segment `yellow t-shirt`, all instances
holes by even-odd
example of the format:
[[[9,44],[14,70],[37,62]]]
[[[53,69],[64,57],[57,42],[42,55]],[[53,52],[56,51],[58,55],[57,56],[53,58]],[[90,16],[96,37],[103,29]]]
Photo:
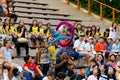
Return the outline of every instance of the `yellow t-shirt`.
[[[33,32],[38,35],[38,27],[36,26],[37,27],[32,27],[32,32]]]
[[[48,30],[46,34],[47,38],[50,34],[50,31]]]
[[[10,33],[9,30],[9,26],[6,26],[5,30],[7,35],[11,34]]]
[[[40,34],[44,34],[44,28],[40,28],[39,30]]]
[[[0,30],[2,30],[2,26],[0,26]]]
[[[15,32],[15,27],[14,26],[10,26],[10,30],[11,32]]]
[[[79,30],[78,33],[78,35],[82,34],[85,35],[84,31]]]
[[[52,58],[50,59],[55,60],[56,60],[56,50],[55,46],[50,46],[48,49],[48,52],[49,56],[52,51]]]

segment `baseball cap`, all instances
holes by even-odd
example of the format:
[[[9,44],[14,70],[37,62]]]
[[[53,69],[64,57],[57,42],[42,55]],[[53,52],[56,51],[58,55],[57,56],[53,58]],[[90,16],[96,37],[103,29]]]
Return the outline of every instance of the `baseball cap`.
[[[89,39],[93,39],[93,37],[89,37]]]
[[[84,37],[84,34],[81,34],[78,36],[83,37]]]

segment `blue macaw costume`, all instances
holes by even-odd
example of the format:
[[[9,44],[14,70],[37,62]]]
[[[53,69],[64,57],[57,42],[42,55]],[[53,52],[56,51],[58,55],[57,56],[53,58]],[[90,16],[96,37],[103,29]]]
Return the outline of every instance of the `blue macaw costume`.
[[[53,29],[50,28],[49,30],[52,35],[53,39],[54,38],[56,39],[49,44],[52,45],[59,44],[60,40],[69,39],[71,38],[68,36],[64,36]]]

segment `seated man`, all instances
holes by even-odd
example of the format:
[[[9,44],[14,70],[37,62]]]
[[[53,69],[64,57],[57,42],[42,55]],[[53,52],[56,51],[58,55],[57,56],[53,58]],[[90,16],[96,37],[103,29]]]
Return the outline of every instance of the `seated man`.
[[[88,64],[89,58],[88,50],[87,52],[84,47],[85,47],[85,43],[83,39],[84,37],[84,35],[82,34],[80,34],[79,39],[74,42],[74,48],[76,51],[77,53],[78,51],[78,55],[79,57],[84,56],[86,57],[86,64]]]
[[[103,37],[100,37],[98,41],[98,43],[96,43],[95,47],[95,51],[99,54],[101,54],[105,56],[106,50],[107,50],[106,45],[104,41]]]
[[[28,80],[42,80],[43,75],[41,71],[37,66],[32,60],[32,57],[28,55],[24,57],[25,64],[23,65],[24,73],[23,71],[23,76]]]

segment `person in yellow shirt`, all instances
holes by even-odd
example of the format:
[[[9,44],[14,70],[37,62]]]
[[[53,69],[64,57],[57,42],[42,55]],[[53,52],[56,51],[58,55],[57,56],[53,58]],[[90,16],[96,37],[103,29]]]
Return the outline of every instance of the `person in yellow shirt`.
[[[14,18],[11,18],[9,21],[10,25],[9,23],[9,28],[10,36],[12,36],[12,38],[17,38],[17,33],[15,29],[14,22]]]
[[[32,22],[32,26],[30,28],[31,39],[33,42],[35,46],[36,44],[36,40],[38,37],[39,29],[37,25],[37,20],[33,20]]]
[[[44,39],[45,37],[45,29],[44,29],[41,21],[39,21],[37,25],[39,29],[38,40],[40,41]]]
[[[2,18],[0,18],[0,33],[3,33],[3,29]]]
[[[51,23],[47,23],[46,26],[45,34],[46,38],[49,38],[51,35],[49,29],[51,27]]]
[[[56,49],[55,45],[52,45],[48,47],[48,53],[51,58],[51,60],[55,61],[56,59]],[[52,42],[54,39],[52,36],[48,38],[50,39],[48,41],[49,43],[48,44]]]
[[[9,18],[5,18],[3,26],[3,33],[7,35],[9,35]]]

